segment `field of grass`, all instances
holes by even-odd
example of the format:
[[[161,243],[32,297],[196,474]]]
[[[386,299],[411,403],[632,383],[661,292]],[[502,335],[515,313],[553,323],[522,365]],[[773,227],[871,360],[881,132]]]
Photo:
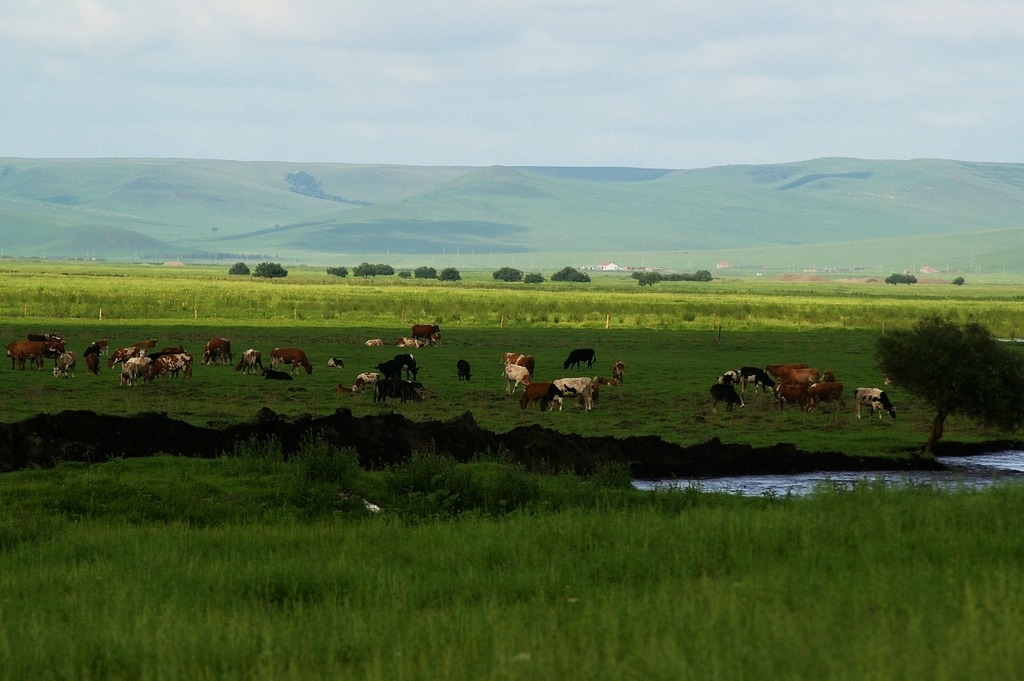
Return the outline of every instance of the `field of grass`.
[[[157,458],[13,473],[0,477],[0,666],[11,680],[262,679],[402,679],[1011,678],[1024,661],[1018,631],[1024,594],[1024,542],[1014,520],[1024,508],[1021,486],[950,492],[923,488],[896,490],[868,484],[847,492],[825,489],[805,499],[743,498],[689,491],[642,492],[602,481],[529,475],[494,461],[452,467],[433,457],[376,474],[354,472],[337,451],[327,466],[312,448],[289,463],[254,449],[216,460]],[[377,515],[335,495],[344,484],[384,507]],[[486,501],[494,489],[507,505]]]
[[[0,475],[0,666],[4,679],[21,680],[253,679],[874,678],[1012,678],[1024,662],[1018,631],[1024,597],[1024,542],[1014,520],[1024,508],[1024,488],[1000,485],[983,491],[861,485],[847,492],[824,487],[806,498],[743,498],[686,489],[645,492],[632,488],[627,469],[611,464],[588,477],[532,474],[497,457],[461,464],[429,451],[386,470],[362,471],[353,451],[333,449],[312,436],[288,462],[275,442],[252,442],[208,461],[163,455]],[[629,280],[602,277],[590,286],[500,286],[480,272],[457,284],[341,280],[303,269],[273,283],[230,278],[220,269],[5,263],[0,274],[0,333],[8,340],[43,331],[62,333],[78,353],[99,336],[117,345],[156,336],[162,345],[183,344],[197,356],[212,335],[231,337],[234,350],[299,344],[314,359],[314,372],[282,383],[236,373],[230,367],[196,365],[193,377],[122,387],[111,369],[63,380],[46,371],[0,369],[1,418],[9,423],[40,412],[83,409],[126,415],[157,410],[200,425],[222,425],[250,419],[264,406],[290,417],[349,408],[358,415],[397,411],[415,420],[446,419],[470,411],[481,425],[499,432],[530,422],[585,435],[657,435],[673,441],[792,442],[804,449],[899,457],[923,443],[931,416],[896,386],[890,387],[899,418],[857,420],[849,409],[805,413],[774,408],[763,394],[731,413],[712,411],[707,388],[726,368],[800,359],[832,371],[848,385],[879,385],[873,354],[876,339],[933,311],[989,324],[998,335],[1014,335],[1023,296],[1012,284],[936,289],[730,281],[639,289]],[[558,377],[568,349],[594,346],[601,374],[619,359],[627,364],[625,385],[604,389],[595,411],[524,412],[504,394],[500,358],[507,349],[535,354],[539,377]],[[421,403],[375,405],[369,395],[338,394],[333,388],[398,352],[394,347],[366,348],[365,338],[405,336],[411,322],[441,322],[444,344],[416,351],[427,398]],[[945,439],[972,440],[1004,436],[952,419]],[[472,381],[458,382],[454,363],[463,357],[474,366]],[[334,354],[346,360],[343,370],[324,366]]]
[[[803,449],[865,455],[902,455],[923,443],[931,415],[896,385],[888,389],[899,411],[897,420],[856,420],[850,407],[809,413],[776,409],[766,395],[749,395],[745,409],[713,412],[707,389],[724,370],[796,360],[832,371],[849,389],[883,383],[874,361],[874,346],[887,329],[906,327],[927,313],[983,322],[999,336],[1015,336],[1024,301],[1018,287],[1003,285],[960,287],[907,287],[738,281],[662,284],[653,292],[624,277],[598,277],[592,285],[499,285],[482,273],[458,283],[342,279],[313,271],[299,271],[280,281],[258,281],[226,275],[222,269],[78,265],[17,264],[0,271],[0,335],[9,341],[33,332],[59,332],[79,354],[94,339],[106,337],[114,347],[156,336],[160,346],[183,345],[198,358],[209,337],[228,336],[236,354],[254,346],[268,359],[273,347],[298,346],[305,350],[316,367],[312,375],[299,374],[292,382],[272,382],[232,371],[230,366],[196,366],[191,381],[169,380],[128,388],[118,385],[118,373],[103,366],[98,377],[88,376],[81,364],[74,379],[57,380],[48,372],[4,370],[0,390],[4,422],[67,409],[89,409],[120,415],[155,411],[201,425],[221,425],[250,419],[264,406],[287,417],[328,414],[349,407],[356,415],[398,411],[414,420],[449,419],[470,411],[482,426],[499,433],[529,422],[584,435],[656,435],[685,445],[713,438],[757,445],[791,442]],[[508,350],[535,355],[539,380],[574,375],[609,375],[616,360],[627,364],[625,385],[605,388],[593,413],[573,408],[554,413],[524,412],[505,393],[500,356]],[[391,343],[417,321],[441,324],[444,344],[416,351],[426,398],[422,403],[374,403],[370,394],[336,393],[335,388],[399,352]],[[974,440],[1005,436],[954,418],[947,425],[946,440]],[[596,368],[564,371],[562,361],[575,346],[597,350]],[[460,383],[454,367],[459,358],[472,363],[473,380]],[[380,336],[390,345],[367,349],[363,341]],[[326,368],[327,357],[343,357],[343,369]]]

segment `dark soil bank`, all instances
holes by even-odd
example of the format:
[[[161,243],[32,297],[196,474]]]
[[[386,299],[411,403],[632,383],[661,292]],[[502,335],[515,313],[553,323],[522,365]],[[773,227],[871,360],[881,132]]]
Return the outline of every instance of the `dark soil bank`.
[[[415,451],[436,451],[466,462],[478,454],[500,452],[532,471],[546,472],[568,470],[586,474],[607,463],[627,464],[635,478],[691,478],[748,474],[788,473],[829,470],[881,470],[942,469],[933,459],[909,456],[897,459],[849,456],[835,452],[805,452],[785,443],[763,448],[721,442],[718,438],[690,446],[680,446],[652,436],[624,437],[588,437],[562,433],[538,426],[521,426],[503,434],[482,430],[469,412],[450,421],[412,422],[400,414],[354,417],[349,409],[340,409],[330,416],[287,420],[264,408],[254,422],[219,428],[197,427],[156,412],[128,417],[105,415],[83,410],[39,415],[18,423],[0,425],[0,471],[50,467],[60,462],[99,462],[118,457],[143,457],[161,453],[197,457],[215,457],[232,451],[237,444],[272,436],[278,439],[286,456],[295,452],[307,434],[318,434],[334,446],[355,448],[364,467],[378,468],[405,460]],[[994,449],[979,445],[978,451]]]

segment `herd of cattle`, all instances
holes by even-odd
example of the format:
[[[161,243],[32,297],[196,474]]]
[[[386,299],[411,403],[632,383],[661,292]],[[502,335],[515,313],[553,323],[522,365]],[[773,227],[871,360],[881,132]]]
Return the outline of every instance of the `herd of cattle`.
[[[762,368],[749,366],[724,372],[710,388],[713,410],[723,401],[730,412],[734,405],[745,406],[743,395],[749,385],[754,392],[770,393],[781,410],[788,403],[808,412],[823,402],[843,406],[843,385],[830,370],[822,372],[805,364],[777,364]],[[539,381],[534,379],[535,360],[531,355],[509,352],[501,357],[506,395],[516,395],[521,384],[524,388],[518,403],[523,410],[536,403],[541,411],[562,407],[566,398],[590,412],[597,402],[601,385],[622,386],[626,365],[620,360],[613,364],[610,379],[602,376],[581,376]],[[181,346],[156,349],[157,339],[148,339],[110,350],[106,363],[111,370],[120,363],[119,384],[126,386],[181,374],[186,379],[192,376],[193,357]],[[229,338],[215,337],[206,342],[201,363],[234,365],[234,370],[246,374],[257,374],[272,380],[291,380],[300,367],[309,375],[314,368],[303,350],[293,347],[275,347],[270,354],[270,366],[264,367],[260,350],[247,348],[235,363]],[[358,393],[370,387],[377,403],[395,397],[403,402],[423,400],[423,384],[417,380],[419,369],[413,354],[403,353],[376,365],[376,371],[359,372],[351,386],[337,385],[337,392]],[[17,340],[5,346],[13,368],[24,369],[28,362],[43,371],[45,359],[54,359],[53,377],[74,377],[78,356],[66,348],[66,340],[55,334],[31,334],[24,340]],[[863,406],[881,418],[883,411],[895,419],[896,411],[883,389],[858,387],[853,394],[858,419]],[[409,337],[400,337],[395,344],[399,349],[441,345],[441,334],[438,325],[415,324]],[[100,357],[108,355],[108,340],[102,339],[91,343],[82,354],[88,374],[99,375]],[[594,349],[580,348],[572,350],[563,362],[563,369],[593,368],[597,358]],[[468,361],[460,358],[455,367],[460,381],[470,381],[473,372]],[[344,368],[343,358],[330,357],[326,366]],[[384,341],[378,338],[365,341],[367,347],[383,347]]]
[[[805,411],[810,411],[821,403],[833,403],[838,407],[843,405],[843,383],[838,381],[832,371],[820,371],[803,363],[790,363],[786,364],[768,365],[763,369],[749,366],[724,372],[710,388],[713,406],[717,410],[717,402],[725,402],[730,412],[734,405],[745,406],[742,395],[736,391],[736,384],[744,394],[747,386],[752,385],[752,391],[771,391],[779,408],[783,409],[787,403],[794,405]],[[896,411],[885,391],[877,388],[860,387],[853,392],[857,417],[861,418],[862,406],[881,417],[884,412],[895,418]]]

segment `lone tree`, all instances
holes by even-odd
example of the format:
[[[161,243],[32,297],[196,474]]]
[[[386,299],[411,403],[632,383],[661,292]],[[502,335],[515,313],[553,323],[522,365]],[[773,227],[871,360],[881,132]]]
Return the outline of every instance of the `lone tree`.
[[[250,268],[243,262],[240,261],[233,264],[229,270],[229,275],[250,275]]]
[[[580,271],[575,268],[567,266],[555,273],[551,277],[551,281],[559,281],[580,282],[584,283],[592,281],[586,273]]]
[[[461,281],[461,276],[459,270],[453,267],[449,267],[442,270],[438,277],[440,281]]]
[[[288,271],[279,263],[263,262],[258,264],[252,272],[252,276],[264,278],[280,278],[287,277]]]
[[[494,280],[508,282],[518,282],[522,280],[524,275],[522,271],[512,267],[505,266],[493,272],[492,276]]]
[[[952,414],[960,414],[989,426],[1009,431],[1024,423],[1024,394],[1020,389],[1024,376],[1024,358],[1015,350],[994,339],[986,327],[974,322],[962,326],[938,316],[931,316],[916,323],[912,328],[888,333],[877,340],[876,353],[880,368],[897,385],[916,395],[935,411],[929,436],[923,450],[926,455],[933,454],[937,443],[942,436],[946,418]]]

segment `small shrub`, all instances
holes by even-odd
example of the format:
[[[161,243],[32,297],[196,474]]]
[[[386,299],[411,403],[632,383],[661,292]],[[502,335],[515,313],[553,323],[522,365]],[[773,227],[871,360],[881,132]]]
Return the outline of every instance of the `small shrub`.
[[[343,277],[347,277],[349,272],[347,267],[341,266],[343,267],[330,267],[326,269],[327,274],[334,276]]]
[[[539,273],[530,273],[525,275],[523,281],[528,284],[534,284],[543,283],[546,279]]]
[[[492,275],[493,279],[497,281],[512,282],[518,282],[523,280],[523,271],[507,266],[494,271]]]
[[[436,269],[432,267],[422,266],[413,271],[416,278],[427,279],[437,279],[438,275]]]
[[[229,275],[239,275],[246,276],[250,275],[250,268],[243,262],[239,261],[232,265],[228,272]]]
[[[586,283],[591,281],[589,275],[574,268],[568,266],[551,276],[551,281],[561,281]]]

